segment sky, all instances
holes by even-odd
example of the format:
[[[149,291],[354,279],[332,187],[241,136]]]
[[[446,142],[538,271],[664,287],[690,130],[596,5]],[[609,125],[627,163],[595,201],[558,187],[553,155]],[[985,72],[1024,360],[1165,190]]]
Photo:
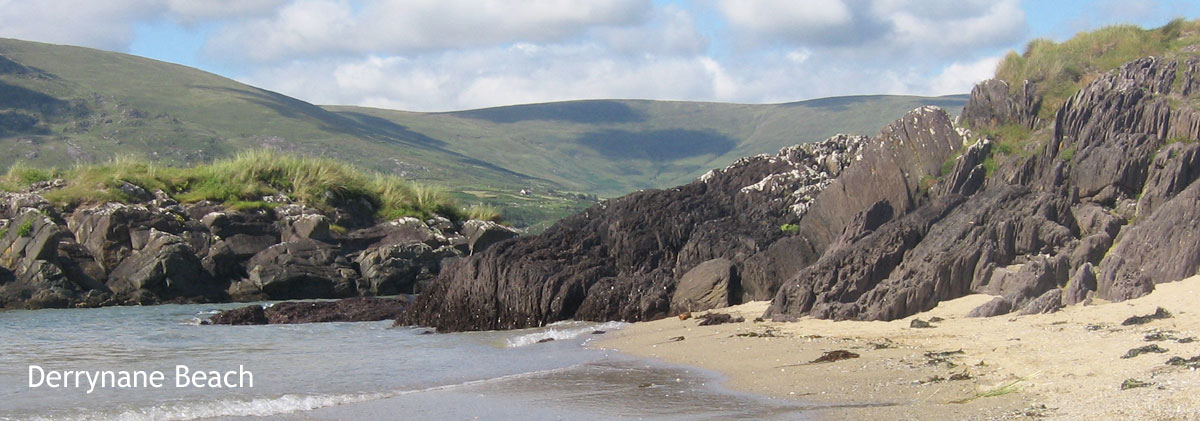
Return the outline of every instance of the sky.
[[[356,105],[416,111],[444,111],[563,100],[616,98],[757,103],[777,103],[844,95],[877,94],[939,95],[968,93],[973,84],[990,76],[1003,55],[1039,37],[1062,41],[1076,33],[1120,22],[1155,28],[1177,17],[1200,18],[1200,2],[1189,0],[632,0],[105,0],[0,0],[0,37],[83,46],[128,53],[194,67],[317,104]]]

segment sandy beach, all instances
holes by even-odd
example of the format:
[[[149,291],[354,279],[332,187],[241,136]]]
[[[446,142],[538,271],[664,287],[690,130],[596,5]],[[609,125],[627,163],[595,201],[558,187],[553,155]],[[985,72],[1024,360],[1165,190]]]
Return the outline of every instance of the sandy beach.
[[[1123,302],[1070,306],[1054,314],[1008,315],[990,318],[966,318],[969,311],[993,298],[985,295],[974,295],[943,303],[931,311],[891,322],[830,321],[805,318],[790,324],[756,320],[769,304],[756,302],[713,311],[744,317],[744,322],[701,327],[696,317],[684,321],[674,318],[635,324],[595,344],[630,354],[717,371],[726,376],[726,385],[732,389],[814,404],[813,414],[822,419],[1200,419],[1200,370],[1165,363],[1172,357],[1200,358],[1200,276],[1161,285],[1149,296]],[[1173,315],[1138,325],[1122,325],[1127,318],[1155,313],[1160,306]],[[847,350],[859,357],[830,362],[812,363],[828,351]],[[1164,350],[1123,358],[1133,349],[1152,345]],[[911,328],[912,319],[938,320],[928,328]]]

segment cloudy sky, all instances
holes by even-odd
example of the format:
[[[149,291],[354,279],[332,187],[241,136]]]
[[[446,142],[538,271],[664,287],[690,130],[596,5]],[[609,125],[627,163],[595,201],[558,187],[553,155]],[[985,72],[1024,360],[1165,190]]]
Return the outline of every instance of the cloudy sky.
[[[1200,1],[1057,0],[1051,1],[979,0],[512,0],[0,0],[0,36],[126,52],[199,68],[319,104],[349,104],[421,111],[441,111],[523,103],[592,98],[628,98],[762,103],[794,101],[828,96],[878,93],[932,95],[967,93],[974,82],[988,77],[1003,54],[1041,36],[1062,41],[1077,32],[1119,22],[1157,28],[1174,17],[1200,18]]]

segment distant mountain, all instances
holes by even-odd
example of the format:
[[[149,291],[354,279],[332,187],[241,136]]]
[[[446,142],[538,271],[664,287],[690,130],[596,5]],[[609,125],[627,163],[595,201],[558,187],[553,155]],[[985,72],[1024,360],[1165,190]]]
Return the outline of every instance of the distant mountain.
[[[759,105],[623,100],[597,100],[525,105],[445,113],[421,113],[343,106],[319,106],[191,68],[120,53],[7,39],[0,40],[0,169],[21,161],[35,166],[60,167],[105,160],[116,155],[139,156],[170,165],[191,165],[230,155],[244,149],[267,148],[344,160],[366,168],[444,185],[465,203],[487,202],[502,207],[508,219],[516,225],[544,225],[593,202],[595,197],[612,197],[640,189],[662,188],[686,182],[713,168],[723,167],[743,156],[777,152],[783,146],[820,140],[836,133],[873,134],[888,122],[921,105],[938,105],[955,114],[965,104],[966,95],[931,98],[903,96],[866,96],[831,98],[786,104]]]

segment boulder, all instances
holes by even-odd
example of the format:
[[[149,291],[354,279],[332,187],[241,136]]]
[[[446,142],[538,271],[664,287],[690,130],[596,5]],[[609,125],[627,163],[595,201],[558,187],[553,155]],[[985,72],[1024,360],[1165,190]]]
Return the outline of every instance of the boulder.
[[[122,261],[110,274],[108,285],[116,294],[131,296],[138,290],[148,291],[161,299],[205,297],[216,300],[224,289],[216,283],[203,268],[199,259],[188,242],[179,236],[152,229],[147,245]]]
[[[731,285],[736,284],[736,271],[729,259],[719,258],[704,262],[684,274],[678,282],[670,301],[670,314],[677,314],[685,312],[694,312],[729,306],[731,302]]]
[[[272,299],[321,298],[335,298],[352,296],[357,294],[356,286],[358,274],[344,257],[339,254],[332,246],[313,240],[303,240],[273,245],[252,257],[247,264],[250,282],[265,294]]]
[[[1008,300],[1002,297],[997,297],[992,300],[972,310],[968,313],[968,317],[992,317],[1007,314],[1012,310],[1012,303]]]
[[[285,219],[286,228],[282,231],[280,240],[283,242],[291,242],[306,239],[310,239],[330,243],[334,241],[333,235],[328,218],[323,215],[315,214],[305,214]]]
[[[519,236],[519,232],[511,228],[504,226],[492,221],[471,220],[464,223],[461,233],[467,240],[468,248],[471,254],[482,252],[492,245]]]
[[[1020,311],[1020,315],[1055,313],[1063,307],[1062,298],[1062,289],[1054,288],[1044,293],[1026,304]]]

